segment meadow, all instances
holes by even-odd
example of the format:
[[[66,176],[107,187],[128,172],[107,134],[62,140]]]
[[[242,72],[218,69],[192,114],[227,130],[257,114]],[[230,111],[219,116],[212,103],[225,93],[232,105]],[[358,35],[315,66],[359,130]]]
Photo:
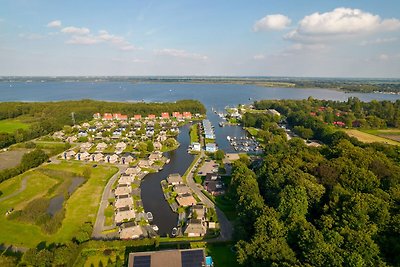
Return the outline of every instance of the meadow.
[[[32,201],[41,198],[49,198],[60,192],[61,188],[66,186],[65,182],[62,180],[63,174],[83,174],[88,165],[72,162],[62,162],[59,164],[47,164],[10,179],[0,184],[0,191],[3,193],[0,198],[0,234],[0,243],[22,247],[36,247],[40,242],[55,243],[63,243],[71,240],[76,234],[85,222],[89,222],[94,223],[103,189],[108,180],[117,170],[115,167],[99,166],[95,168],[90,167],[89,179],[84,183],[64,202],[65,216],[59,229],[53,234],[45,234],[39,225],[14,219],[10,219],[11,215],[6,216],[6,212],[12,207],[15,211],[22,210]],[[26,187],[20,190],[24,180],[26,181]]]
[[[398,142],[394,140],[380,136],[376,135],[375,136],[376,132],[375,130],[373,134],[363,131],[361,131],[353,129],[347,129],[345,130],[344,130],[349,136],[357,138],[359,141],[367,143],[378,142],[393,145],[400,145],[400,142]]]
[[[29,126],[29,124],[21,121],[22,120],[16,119],[7,119],[3,120],[0,120],[0,132],[12,133],[16,131],[18,129],[27,129]]]

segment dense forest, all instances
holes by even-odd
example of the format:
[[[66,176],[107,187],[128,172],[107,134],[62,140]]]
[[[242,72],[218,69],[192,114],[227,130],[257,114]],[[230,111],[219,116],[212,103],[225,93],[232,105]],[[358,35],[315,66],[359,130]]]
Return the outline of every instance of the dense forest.
[[[6,147],[12,144],[32,139],[61,129],[65,125],[72,125],[71,113],[74,112],[74,116],[76,123],[80,123],[92,119],[93,114],[97,112],[103,113],[108,112],[112,113],[116,112],[132,116],[137,113],[145,116],[152,113],[158,115],[163,112],[167,112],[171,113],[175,111],[181,112],[188,111],[194,114],[198,113],[203,114],[206,112],[204,105],[198,101],[192,100],[181,100],[174,103],[139,103],[111,102],[88,100],[82,100],[78,101],[44,102],[6,102],[0,103],[0,120],[14,118],[22,116],[26,120],[32,121],[28,130],[20,129],[11,134],[7,133],[0,133],[0,148]]]
[[[325,145],[318,147],[308,147],[300,138],[293,138],[287,142],[284,132],[276,125],[276,118],[262,113],[252,114],[244,118],[247,123],[259,127],[259,140],[264,140],[265,152],[262,158],[264,162],[256,168],[241,161],[235,161],[229,194],[237,201],[238,218],[236,222],[236,233],[238,261],[245,266],[400,266],[400,184],[399,147],[380,144],[364,144],[340,131],[336,131],[317,116],[323,116],[323,112],[316,116],[310,114],[315,108],[326,107],[351,113],[358,119],[374,115],[388,125],[395,122],[394,117],[386,115],[393,110],[398,113],[400,101],[393,103],[380,102],[362,103],[354,99],[342,103],[309,99],[302,101],[262,101],[255,104],[258,109],[274,108],[283,113],[291,127],[297,126],[299,131],[309,129],[314,137],[323,140]]]

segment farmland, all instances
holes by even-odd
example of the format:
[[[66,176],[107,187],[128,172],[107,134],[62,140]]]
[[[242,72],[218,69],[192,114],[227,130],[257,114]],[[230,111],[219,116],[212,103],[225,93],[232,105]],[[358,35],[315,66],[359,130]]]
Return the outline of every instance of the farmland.
[[[367,143],[377,142],[389,144],[394,145],[400,145],[400,142],[395,141],[387,138],[372,134],[362,131],[351,129],[347,129],[349,130],[344,130],[349,136],[357,138],[360,141]]]

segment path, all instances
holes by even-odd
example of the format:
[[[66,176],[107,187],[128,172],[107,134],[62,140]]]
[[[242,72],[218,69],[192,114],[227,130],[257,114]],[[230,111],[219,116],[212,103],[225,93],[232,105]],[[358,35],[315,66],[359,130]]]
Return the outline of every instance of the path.
[[[104,212],[109,202],[108,199],[113,196],[111,196],[112,191],[112,187],[115,182],[119,177],[120,173],[122,173],[126,170],[127,166],[123,166],[119,165],[118,166],[119,171],[114,174],[109,180],[104,189],[100,203],[100,206],[97,213],[96,221],[93,228],[92,238],[96,239],[100,239],[106,237],[102,232],[106,230],[110,228],[104,226],[105,221],[105,217]]]
[[[193,178],[193,172],[192,172],[194,168],[204,156],[204,151],[202,151],[200,156],[190,170],[186,178],[188,186],[190,187],[199,198],[206,206],[211,207],[215,209],[217,214],[220,227],[220,236],[214,239],[217,241],[228,241],[232,239],[233,228],[231,222],[227,218],[223,212],[202,192],[203,186],[196,184]]]
[[[21,181],[21,185],[20,189],[14,192],[9,195],[5,196],[1,198],[0,197],[0,202],[4,201],[13,197],[17,195],[25,190],[27,185],[27,179],[31,176],[27,176]]]

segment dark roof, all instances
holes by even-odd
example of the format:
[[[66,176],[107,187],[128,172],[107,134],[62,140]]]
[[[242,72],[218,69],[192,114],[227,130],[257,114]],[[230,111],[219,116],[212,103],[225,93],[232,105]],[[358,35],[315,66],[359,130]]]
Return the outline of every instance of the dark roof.
[[[205,260],[205,254],[204,249],[189,249],[179,250],[163,250],[159,251],[139,252],[129,254],[129,259],[128,266],[131,267],[200,267],[204,266]]]

